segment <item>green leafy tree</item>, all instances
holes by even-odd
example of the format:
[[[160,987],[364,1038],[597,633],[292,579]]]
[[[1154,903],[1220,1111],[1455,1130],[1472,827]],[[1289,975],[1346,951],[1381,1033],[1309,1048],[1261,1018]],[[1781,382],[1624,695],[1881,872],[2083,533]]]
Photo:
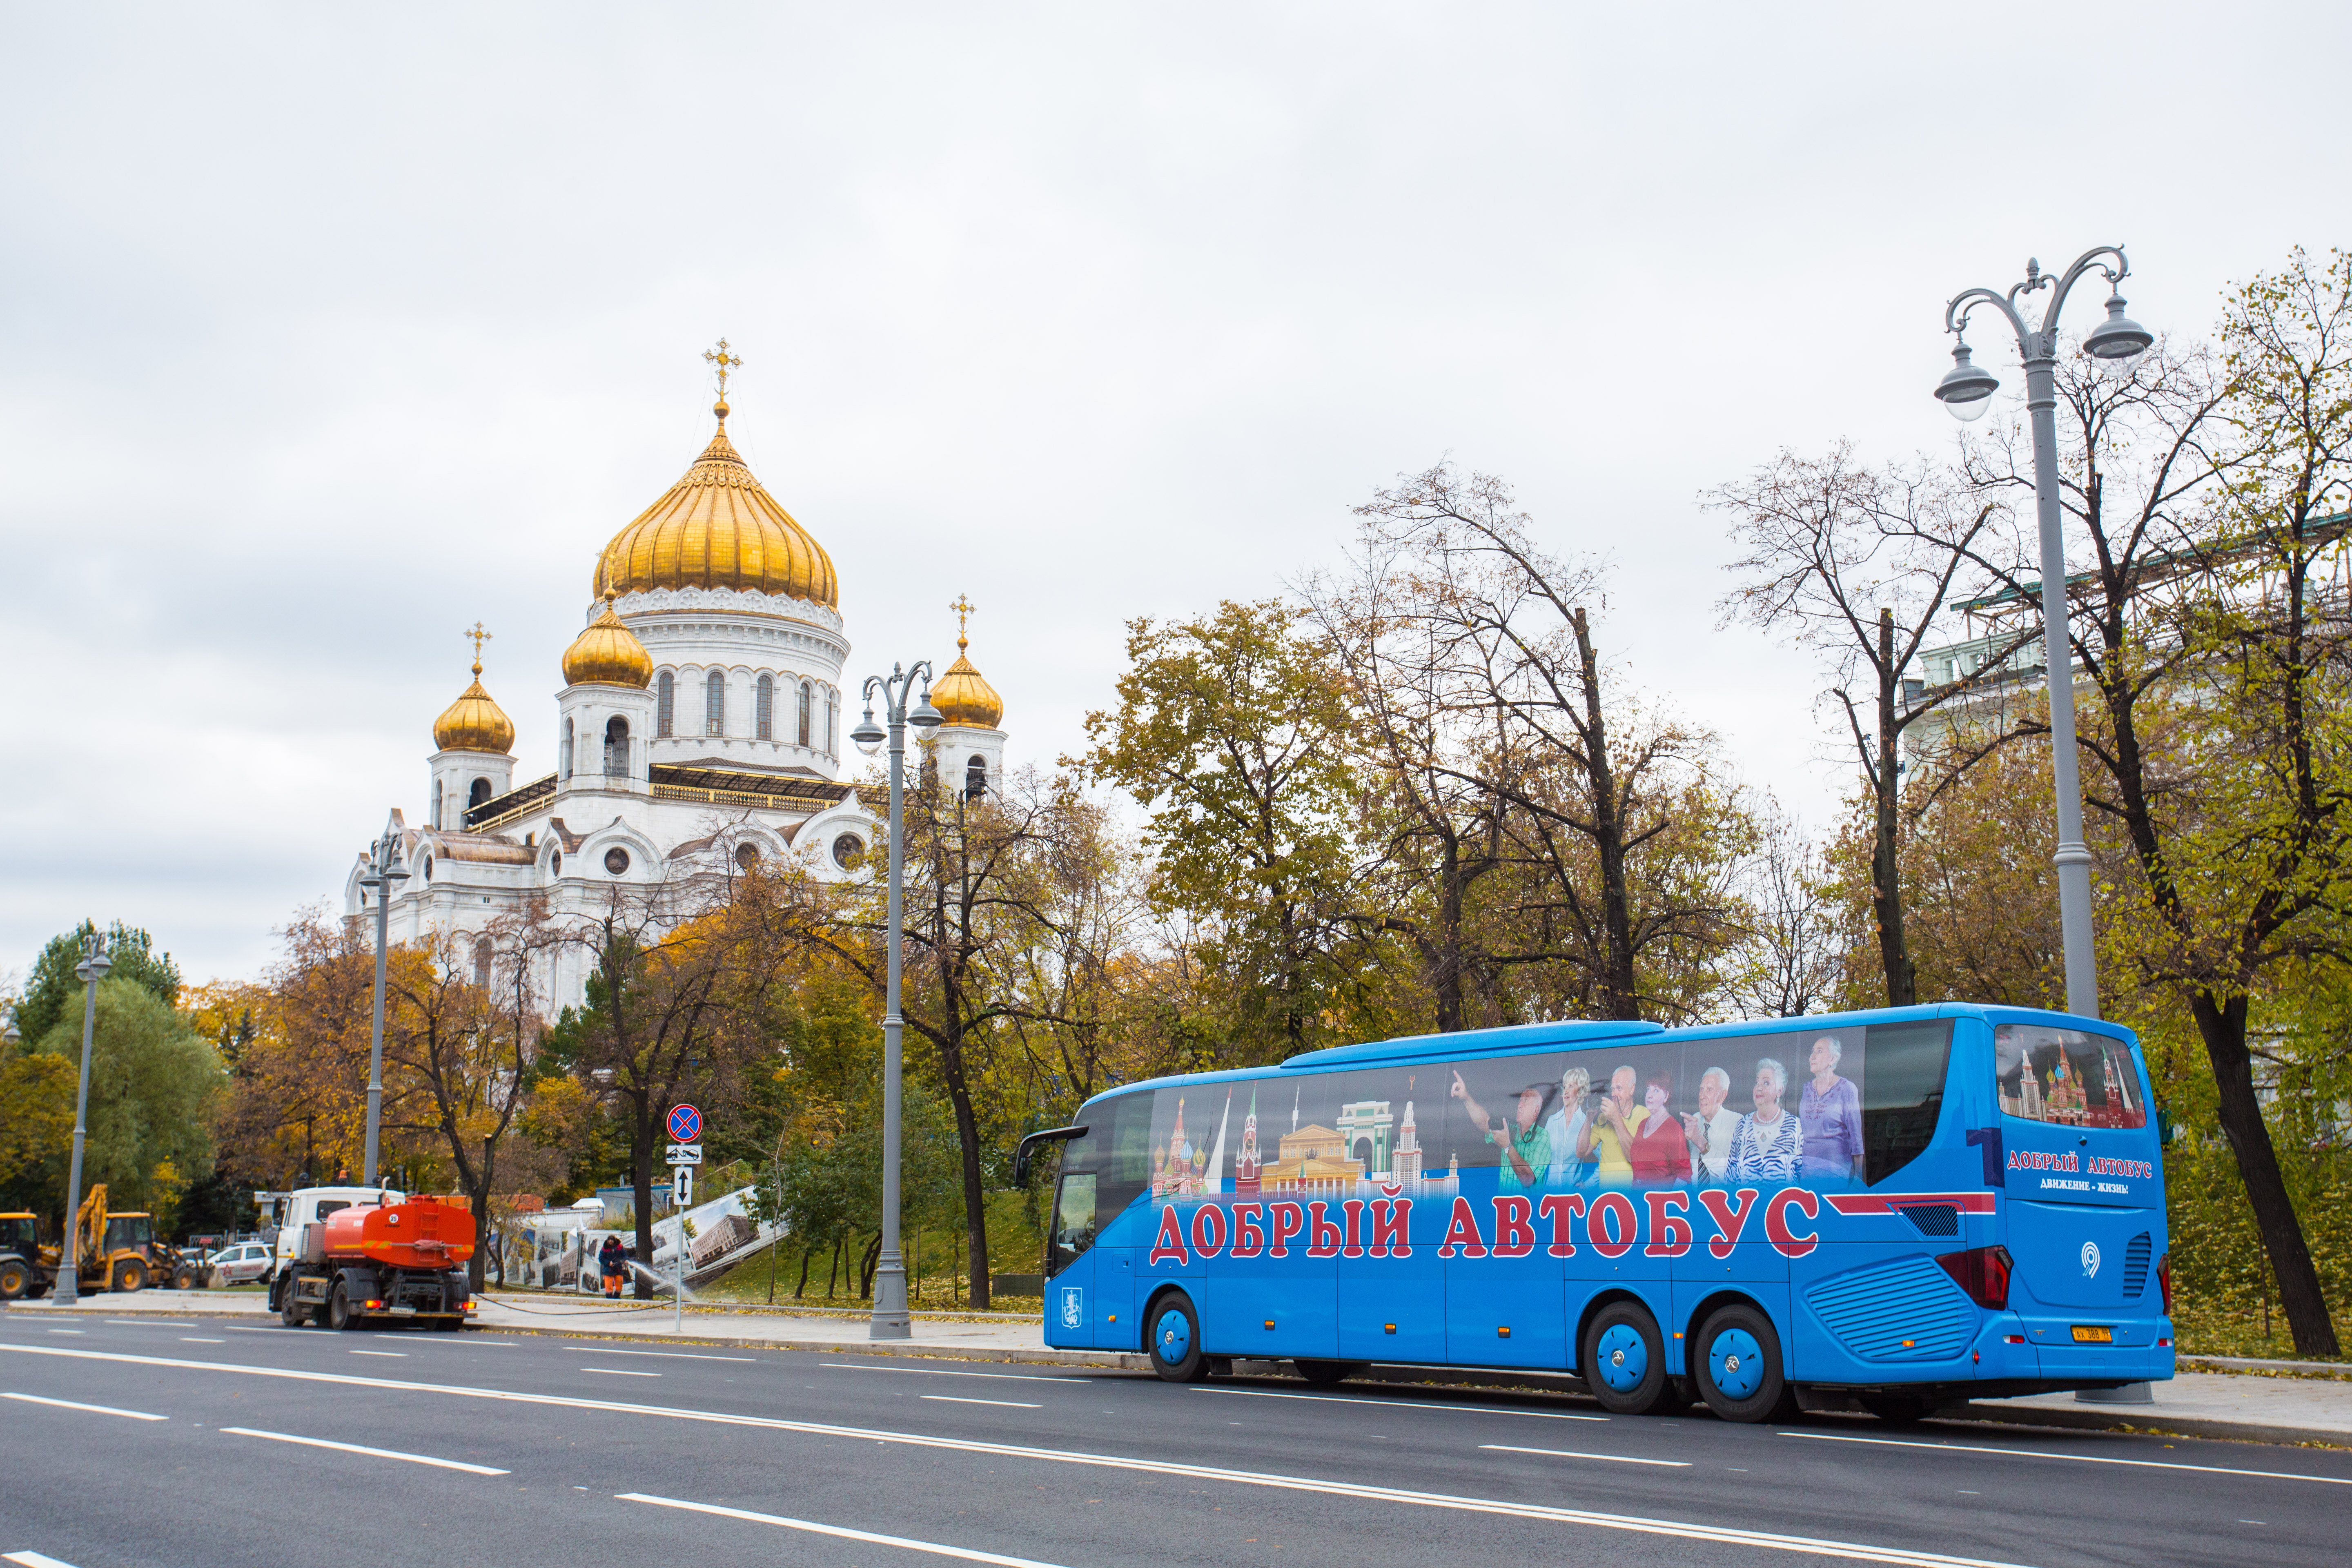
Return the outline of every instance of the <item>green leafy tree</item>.
[[[226,1080],[215,1048],[147,986],[136,981],[109,979],[98,986],[83,1174],[85,1186],[106,1182],[112,1207],[144,1208],[175,1194],[182,1173],[213,1169],[209,1113]],[[55,1025],[38,1049],[68,1069],[55,1079],[69,1131],[81,1053],[81,1021],[78,1015]],[[49,1197],[52,1212],[62,1215],[66,1195],[59,1181]]]
[[[26,1046],[46,1037],[81,1001],[82,984],[75,971],[83,958],[84,943],[99,928],[87,921],[72,931],[50,939],[37,959],[16,1007],[15,1021]],[[181,973],[168,952],[157,953],[149,932],[115,921],[107,929],[108,953],[113,963],[109,979],[139,984],[168,1008],[177,1005],[183,982]]]
[[[1087,715],[1087,774],[1127,791],[1150,813],[1144,837],[1150,860],[1149,896],[1156,910],[1196,931],[1195,958],[1224,984],[1231,1013],[1222,1028],[1229,1060],[1262,1060],[1295,1053],[1315,1042],[1354,967],[1357,782],[1348,763],[1352,716],[1342,681],[1323,647],[1301,632],[1301,612],[1278,602],[1225,603],[1213,615],[1176,623],[1130,622],[1117,708]]]

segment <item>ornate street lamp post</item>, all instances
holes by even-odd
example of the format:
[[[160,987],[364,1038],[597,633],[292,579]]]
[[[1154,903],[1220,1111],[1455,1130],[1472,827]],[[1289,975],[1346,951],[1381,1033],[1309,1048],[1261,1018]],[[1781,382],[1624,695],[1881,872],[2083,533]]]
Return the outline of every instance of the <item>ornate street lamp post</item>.
[[[882,1240],[874,1289],[869,1339],[903,1340],[912,1333],[900,1240],[901,991],[903,848],[903,781],[906,725],[927,731],[939,727],[943,718],[929,701],[930,666],[924,660],[907,671],[895,665],[889,677],[869,677],[865,685],[866,711],[850,737],[866,755],[874,755],[887,737],[872,713],[877,691],[886,710],[889,754],[886,1014],[885,1019],[883,1195]],[[919,678],[922,692],[911,713],[907,707],[907,695]]]
[[[2046,274],[2030,258],[2024,279],[2002,294],[1980,287],[1965,290],[1947,303],[1947,330],[1956,337],[1955,364],[1939,382],[1935,394],[1957,419],[1973,421],[1987,412],[2000,383],[1990,373],[1973,364],[1963,334],[1972,310],[1988,305],[2013,328],[2025,376],[2032,439],[2041,563],[2044,658],[2050,703],[2058,841],[2053,856],[2059,885],[2068,1011],[2084,1017],[2100,1016],[2091,910],[2090,860],[2083,832],[2065,564],[2054,426],[2056,332],[2061,310],[2073,286],[2091,270],[2100,271],[2110,286],[2105,316],[2081,343],[2084,353],[2112,365],[2126,365],[2149,348],[2154,335],[2124,315],[2125,300],[2116,290],[2129,268],[2121,247],[2098,247],[2085,253],[2060,276]],[[2039,328],[2029,322],[2030,296],[2046,288],[2053,290]]]
[[[382,1090],[382,1068],[386,986],[386,954],[388,936],[388,909],[394,884],[410,876],[401,866],[398,836],[390,828],[372,846],[372,859],[368,873],[360,879],[361,888],[375,889],[376,937],[370,1076],[367,1096],[363,1185],[376,1185]]]
[[[75,1123],[70,1159],[66,1227],[60,1256],[61,1266],[54,1295],[58,1305],[74,1305],[78,1300],[79,1249],[78,1211],[80,1204],[88,1096],[94,1044],[95,986],[110,973],[113,963],[105,951],[105,935],[95,931],[84,940],[84,956],[75,972],[85,986],[85,1015]]]

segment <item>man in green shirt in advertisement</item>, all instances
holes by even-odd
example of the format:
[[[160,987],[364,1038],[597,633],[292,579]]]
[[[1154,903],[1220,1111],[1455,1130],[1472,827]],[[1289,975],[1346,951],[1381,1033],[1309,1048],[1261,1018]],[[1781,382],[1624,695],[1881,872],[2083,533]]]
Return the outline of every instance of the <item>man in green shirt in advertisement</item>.
[[[1486,1142],[1499,1145],[1503,1153],[1498,1164],[1498,1190],[1530,1189],[1539,1186],[1552,1160],[1550,1134],[1543,1124],[1543,1110],[1549,1085],[1532,1085],[1517,1095],[1513,1121],[1507,1128],[1492,1128],[1487,1111],[1471,1096],[1458,1069],[1454,1073],[1451,1096],[1461,1100],[1473,1125],[1488,1129],[1484,1134]]]

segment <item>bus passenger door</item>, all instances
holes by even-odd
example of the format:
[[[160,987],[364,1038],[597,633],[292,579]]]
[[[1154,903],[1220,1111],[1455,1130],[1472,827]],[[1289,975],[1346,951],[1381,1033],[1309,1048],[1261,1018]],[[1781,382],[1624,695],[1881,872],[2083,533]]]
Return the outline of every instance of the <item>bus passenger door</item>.
[[[1065,1171],[1059,1178],[1055,1215],[1049,1244],[1049,1276],[1045,1289],[1044,1334],[1047,1344],[1058,1348],[1095,1348],[1095,1322],[1099,1303],[1095,1287],[1099,1250],[1096,1246],[1096,1203],[1098,1177],[1095,1172]]]

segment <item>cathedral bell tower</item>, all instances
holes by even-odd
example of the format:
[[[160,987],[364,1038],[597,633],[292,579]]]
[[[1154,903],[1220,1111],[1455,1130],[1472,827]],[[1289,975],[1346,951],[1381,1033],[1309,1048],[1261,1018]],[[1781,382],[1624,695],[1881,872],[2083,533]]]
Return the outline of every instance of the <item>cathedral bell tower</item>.
[[[431,759],[430,826],[437,829],[463,830],[467,810],[509,792],[512,782],[514,725],[481,684],[481,644],[491,637],[478,623],[466,635],[474,641],[473,682],[436,721],[433,730],[436,750]]]
[[[654,718],[653,663],[645,647],[614,611],[612,589],[606,589],[595,616],[563,655],[562,669],[566,683],[558,699],[558,791],[592,789],[648,792],[647,743]]]

